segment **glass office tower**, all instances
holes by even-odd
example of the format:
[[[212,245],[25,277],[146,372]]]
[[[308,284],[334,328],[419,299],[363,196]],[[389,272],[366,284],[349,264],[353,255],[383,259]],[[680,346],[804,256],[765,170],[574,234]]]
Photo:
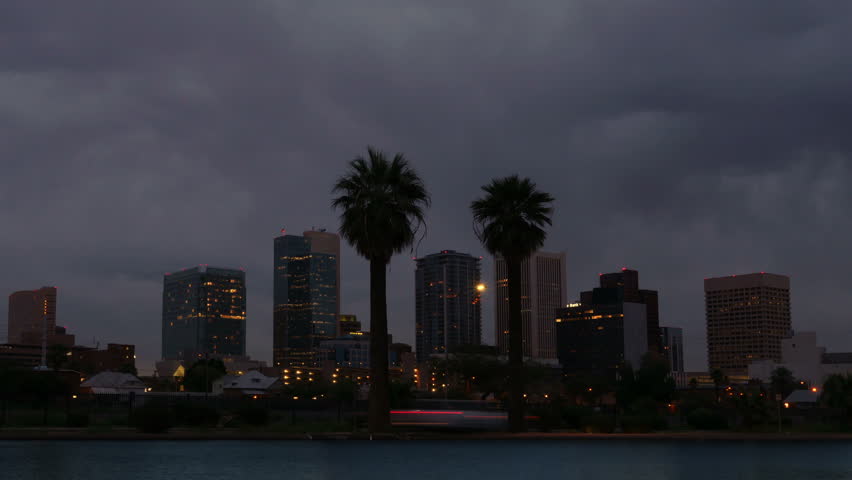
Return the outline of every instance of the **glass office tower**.
[[[162,321],[162,359],[191,360],[202,358],[207,354],[245,356],[246,316],[245,271],[210,267],[203,265],[173,273],[167,273],[164,278]]]
[[[481,344],[481,314],[480,293],[477,288],[481,277],[480,260],[468,254],[449,250],[416,259],[415,284],[416,301],[415,308],[416,352],[418,362],[425,362],[434,354],[445,354],[460,346]]]
[[[280,368],[297,367],[319,367],[316,362],[320,342],[335,338],[337,334],[340,299],[339,290],[339,267],[340,245],[339,235],[321,231],[304,231],[303,236],[281,235],[274,240],[274,255],[273,360],[275,366]]]

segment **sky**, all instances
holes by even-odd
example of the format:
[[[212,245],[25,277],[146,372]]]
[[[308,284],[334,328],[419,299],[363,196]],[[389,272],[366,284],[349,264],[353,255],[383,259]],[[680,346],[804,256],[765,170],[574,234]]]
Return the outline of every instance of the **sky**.
[[[852,350],[852,315],[849,310],[852,229],[847,212],[852,202],[852,66],[845,45],[852,44],[852,2],[623,0],[539,0],[535,2],[410,0],[301,2],[206,0],[0,2],[0,295],[47,285],[58,286],[58,319],[82,344],[135,343],[140,371],[149,371],[159,356],[163,273],[199,264],[246,268],[248,289],[247,350],[252,357],[271,360],[273,239],[283,227],[291,234],[317,227],[337,231],[339,218],[330,206],[332,185],[369,143],[390,153],[404,152],[433,195],[427,235],[416,251],[396,256],[389,267],[389,323],[395,341],[414,342],[414,264],[409,257],[451,249],[484,256],[484,281],[493,281],[493,266],[473,233],[469,204],[490,179],[517,173],[529,177],[557,199],[545,250],[567,252],[568,300],[596,285],[598,273],[637,268],[642,288],[659,289],[661,325],[683,327],[687,370],[706,370],[703,278],[762,271],[791,275],[793,328],[814,331],[830,351]],[[342,254],[342,310],[368,318],[368,264],[346,245]],[[493,300],[485,293],[484,340],[494,341]]]

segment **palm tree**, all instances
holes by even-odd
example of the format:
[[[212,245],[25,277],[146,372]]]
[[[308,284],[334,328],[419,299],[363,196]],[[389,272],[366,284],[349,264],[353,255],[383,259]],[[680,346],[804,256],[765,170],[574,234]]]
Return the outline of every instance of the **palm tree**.
[[[388,342],[386,280],[387,267],[393,255],[413,245],[418,231],[425,222],[425,211],[430,204],[430,198],[421,179],[409,165],[402,153],[397,153],[390,162],[382,151],[369,147],[367,158],[360,156],[349,163],[349,171],[337,181],[332,192],[338,196],[332,202],[333,208],[340,210],[340,233],[358,253],[370,262],[370,344],[371,366],[368,423],[371,432],[383,432],[390,429],[388,366]]]
[[[545,226],[551,225],[552,203],[554,199],[550,194],[537,190],[535,183],[528,179],[515,175],[495,180],[482,187],[485,196],[471,203],[476,234],[488,252],[496,256],[502,256],[507,265],[509,297],[509,387],[510,394],[509,425],[510,431],[517,432],[525,430],[524,413],[524,394],[525,378],[523,362],[523,326],[521,310],[521,265],[531,254],[543,246],[546,235]]]
[[[775,394],[779,394],[786,398],[795,388],[797,384],[796,380],[793,375],[792,371],[784,367],[779,367],[772,371],[770,382],[773,390]]]

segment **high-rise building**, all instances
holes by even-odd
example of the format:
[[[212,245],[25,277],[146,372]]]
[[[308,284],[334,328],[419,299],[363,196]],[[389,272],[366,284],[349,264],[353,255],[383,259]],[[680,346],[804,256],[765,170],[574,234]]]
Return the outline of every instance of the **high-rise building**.
[[[603,284],[608,286],[581,293],[581,300],[558,310],[558,316],[554,321],[557,331],[559,361],[563,368],[565,375],[584,378],[597,377],[615,378],[619,368],[627,364],[636,369],[640,367],[642,358],[648,351],[648,306],[632,298],[625,298],[625,289],[618,285],[612,286],[609,282],[611,277]]]
[[[430,355],[447,353],[459,346],[481,344],[481,310],[479,285],[481,274],[480,259],[467,254],[449,250],[445,250],[438,253],[416,259],[415,284],[416,303],[415,308],[416,352],[418,362],[423,362],[429,359]]]
[[[760,272],[751,274],[704,279],[707,331],[708,361],[710,370],[720,369],[730,376],[747,374],[749,364],[759,360],[771,360],[781,363],[781,341],[791,332],[790,295],[790,279],[786,276]]]
[[[209,267],[204,265],[166,274],[164,278],[162,321],[162,359],[193,360],[209,355],[245,355],[246,319],[246,288],[244,271]]]
[[[361,331],[361,323],[357,319],[357,315],[347,314],[340,314],[338,324],[338,337],[349,335],[355,332]]]
[[[521,282],[524,355],[528,357],[547,359],[557,359],[557,342],[554,321],[556,310],[565,306],[567,297],[565,288],[566,274],[564,253],[535,252],[521,264],[522,278]],[[498,256],[495,260],[495,325],[498,350],[501,354],[507,354],[509,347],[509,296],[507,266],[504,259]]]
[[[666,358],[671,372],[684,372],[683,334],[682,328],[674,327],[660,327],[661,352]]]
[[[273,360],[275,368],[298,367],[318,367],[316,360],[320,342],[336,338],[338,329],[338,318],[340,311],[340,240],[338,235],[320,230],[303,232],[303,236],[283,234],[275,239],[274,250]]]
[[[654,290],[639,289],[638,271],[626,268],[622,268],[620,272],[601,274],[599,278],[600,287],[589,291],[581,292],[581,302],[590,303],[594,292],[603,289],[611,289],[610,295],[616,295],[625,302],[646,304],[647,328],[646,337],[648,341],[648,351],[655,352],[661,352],[659,323],[659,309],[658,292]]]
[[[26,339],[36,338],[40,341],[45,334],[52,335],[56,328],[57,310],[56,312],[57,291],[56,287],[43,287],[37,290],[13,292],[9,297],[7,344],[21,344]],[[28,343],[33,343],[31,339]]]

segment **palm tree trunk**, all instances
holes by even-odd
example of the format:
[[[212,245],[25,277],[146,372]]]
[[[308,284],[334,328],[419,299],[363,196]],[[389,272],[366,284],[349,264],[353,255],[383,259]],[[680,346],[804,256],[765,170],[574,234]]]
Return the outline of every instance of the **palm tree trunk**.
[[[523,361],[523,329],[521,295],[522,297],[521,280],[521,259],[514,257],[510,258],[506,257],[508,274],[509,306],[509,408],[508,416],[509,420],[509,431],[514,432],[522,432],[526,430],[524,415],[524,403],[525,375]]]
[[[390,417],[388,367],[388,337],[386,287],[387,262],[371,258],[370,263],[370,373],[370,383],[368,417],[368,424],[370,433],[390,432]]]

